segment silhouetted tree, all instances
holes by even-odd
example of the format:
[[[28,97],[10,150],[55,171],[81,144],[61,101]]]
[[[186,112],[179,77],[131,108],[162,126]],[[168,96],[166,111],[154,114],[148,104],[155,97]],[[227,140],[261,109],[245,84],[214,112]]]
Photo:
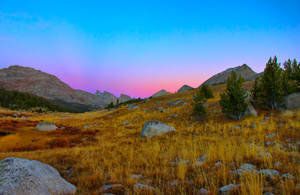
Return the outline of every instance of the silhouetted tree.
[[[205,98],[208,99],[215,97],[213,95],[213,93],[211,89],[210,89],[208,85],[205,84],[201,86],[200,91]]]

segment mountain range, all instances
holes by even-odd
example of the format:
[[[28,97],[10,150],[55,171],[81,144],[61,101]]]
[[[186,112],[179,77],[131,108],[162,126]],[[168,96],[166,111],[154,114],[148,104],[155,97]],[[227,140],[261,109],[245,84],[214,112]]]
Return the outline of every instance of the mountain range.
[[[112,94],[106,91],[102,92],[98,91],[94,94],[81,90],[75,90],[55,76],[32,68],[15,65],[7,68],[0,69],[0,88],[3,88],[7,90],[15,90],[30,93],[47,99],[60,106],[76,112],[82,112],[105,107],[109,103],[113,102],[114,104],[118,102],[120,103],[128,101],[132,98],[131,97],[122,93],[119,98]],[[252,70],[250,67],[244,64],[244,65],[228,69],[213,76],[204,82],[203,84],[211,85],[225,83],[232,71],[238,72],[236,73],[241,76],[246,80],[252,80],[260,75]],[[169,94],[166,90],[160,90],[160,91],[152,95],[152,97],[157,97]],[[193,89],[192,87],[185,85],[178,90],[178,92],[182,92]]]

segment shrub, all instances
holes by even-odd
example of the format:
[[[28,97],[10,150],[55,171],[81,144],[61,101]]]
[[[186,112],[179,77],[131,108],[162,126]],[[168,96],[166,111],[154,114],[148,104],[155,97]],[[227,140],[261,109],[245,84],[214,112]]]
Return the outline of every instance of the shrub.
[[[246,97],[247,99],[247,94],[246,90],[242,88],[243,80],[243,79],[240,75],[238,79],[236,72],[232,71],[231,75],[227,80],[227,87],[225,92],[221,94],[221,97],[220,104],[222,108],[222,112],[224,113],[231,118],[233,118],[239,120],[243,115],[247,108],[247,104],[245,101]]]
[[[204,119],[206,116],[206,111],[203,105],[206,101],[206,98],[204,92],[200,89],[194,97],[193,100],[193,105],[192,116],[193,116],[198,120]]]
[[[212,90],[208,87],[209,86],[205,84],[201,86],[200,91],[204,96],[206,99],[213,98],[214,96]]]

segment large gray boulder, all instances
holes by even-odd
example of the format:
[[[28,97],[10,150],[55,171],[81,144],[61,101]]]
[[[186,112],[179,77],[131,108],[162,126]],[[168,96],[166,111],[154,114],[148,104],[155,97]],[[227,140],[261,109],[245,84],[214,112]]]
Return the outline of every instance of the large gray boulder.
[[[289,110],[300,110],[300,92],[296,93],[294,93],[289,95],[285,97],[284,102],[284,107]]]
[[[54,123],[50,122],[47,122],[43,121],[39,123],[36,127],[37,130],[44,131],[52,131],[57,129],[57,127]]]
[[[0,162],[0,195],[42,195],[65,194],[76,194],[76,187],[62,178],[57,170],[50,166],[41,162],[37,161],[19,158],[6,158]]]
[[[131,97],[127,95],[123,94],[120,94],[120,97],[118,99],[120,104],[121,103],[126,102],[132,99],[131,98]]]
[[[171,93],[167,91],[163,89],[164,90],[161,90],[152,95],[151,97],[157,97],[164,96],[169,94]]]
[[[144,137],[148,137],[150,138],[157,135],[161,135],[168,132],[173,131],[175,131],[175,128],[171,126],[169,126],[159,121],[150,121],[145,123],[142,129],[141,136]]]
[[[177,92],[183,92],[191,90],[195,89],[192,87],[187,85],[183,85]]]

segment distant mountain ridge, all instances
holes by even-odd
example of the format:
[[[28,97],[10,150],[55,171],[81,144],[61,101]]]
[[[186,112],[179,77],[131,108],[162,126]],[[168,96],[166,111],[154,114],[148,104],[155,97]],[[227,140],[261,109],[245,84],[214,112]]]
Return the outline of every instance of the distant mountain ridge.
[[[75,90],[63,82],[55,76],[32,68],[15,65],[7,68],[0,69],[0,87],[1,87],[7,90],[15,90],[29,93],[48,99],[61,106],[70,109],[75,106],[79,110],[73,110],[78,112],[82,111],[86,111],[97,108],[103,108],[106,104],[104,100],[100,98],[93,94],[80,90]]]
[[[200,85],[212,85],[225,83],[230,75],[231,75],[231,72],[234,71],[239,75],[243,77],[245,81],[253,80],[259,76],[260,74],[253,71],[248,65],[244,64],[243,65],[232,68],[227,69],[224,71],[217,74],[213,76],[207,80],[202,84]]]

